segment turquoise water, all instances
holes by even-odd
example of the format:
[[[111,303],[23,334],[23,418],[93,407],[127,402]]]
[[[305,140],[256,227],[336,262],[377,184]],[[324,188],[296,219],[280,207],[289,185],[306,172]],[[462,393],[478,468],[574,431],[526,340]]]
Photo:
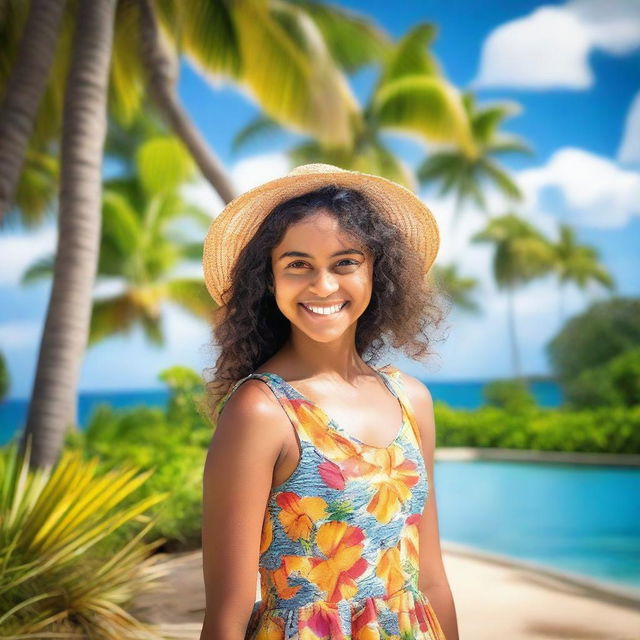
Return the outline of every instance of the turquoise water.
[[[467,462],[437,461],[434,470],[441,538],[482,549],[625,586],[640,588],[640,469],[564,464],[480,461]]]
[[[95,406],[103,402],[118,408],[133,407],[140,404],[150,406],[165,407],[168,399],[168,392],[161,390],[150,391],[100,392],[84,392],[79,395],[78,418],[81,426],[86,426],[89,417]],[[482,389],[485,383],[481,381],[472,381],[468,382],[426,382],[435,400],[445,402],[454,408],[474,408],[483,405]],[[10,399],[0,404],[0,445],[6,444],[26,420],[27,404],[26,399]],[[539,405],[551,407],[559,405],[563,398],[559,387],[554,381],[536,381],[531,383],[531,389]]]
[[[442,538],[481,549],[628,586],[640,587],[640,470],[636,469],[576,465],[479,461],[469,462],[438,461],[435,466],[435,483],[438,501],[440,533]],[[81,393],[79,400],[79,422],[84,426],[94,407],[103,401],[120,408],[142,405],[165,407],[169,394],[159,391],[108,393]],[[482,382],[427,383],[434,398],[459,408],[473,408],[482,404]],[[26,400],[11,400],[0,405],[0,444],[8,441],[26,418]],[[560,389],[552,382],[537,382],[532,385],[539,405],[556,407],[561,401]]]

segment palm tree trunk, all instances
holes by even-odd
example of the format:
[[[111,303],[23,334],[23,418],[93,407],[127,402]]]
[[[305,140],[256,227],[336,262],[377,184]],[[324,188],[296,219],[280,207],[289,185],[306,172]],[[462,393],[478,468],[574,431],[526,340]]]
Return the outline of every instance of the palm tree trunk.
[[[202,173],[215,189],[226,204],[235,198],[238,194],[221,162],[209,147],[201,134],[194,125],[180,102],[175,90],[176,62],[168,53],[161,39],[154,10],[148,0],[138,0],[140,13],[141,51],[144,66],[148,73],[150,92],[172,129],[189,150]]]
[[[508,316],[508,327],[511,349],[511,356],[513,372],[516,379],[520,379],[522,376],[520,358],[517,340],[515,321],[514,296],[514,291],[512,287],[508,285],[507,290]]]
[[[79,0],[70,69],[65,90],[61,155],[61,182],[58,223],[58,248],[55,258],[51,292],[22,447],[31,434],[33,447],[30,461],[31,467],[46,467],[54,464],[60,452],[67,427],[76,423],[76,396],[80,368],[86,347],[92,307],[92,291],[97,267],[101,226],[101,198],[102,158],[106,127],[107,92],[115,12],[117,0]]]
[[[16,188],[39,105],[46,86],[57,43],[61,22],[66,0],[32,0],[27,20],[17,53],[16,60],[7,83],[5,95],[0,110],[0,224],[13,203]]]

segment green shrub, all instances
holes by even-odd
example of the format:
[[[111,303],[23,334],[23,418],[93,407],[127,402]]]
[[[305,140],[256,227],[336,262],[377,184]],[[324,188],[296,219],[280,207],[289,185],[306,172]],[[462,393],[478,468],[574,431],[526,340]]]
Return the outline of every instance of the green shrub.
[[[577,452],[640,453],[640,405],[629,408],[620,406],[599,408],[592,410],[572,411],[565,409],[535,409],[528,412],[513,412],[495,407],[485,407],[475,410],[455,410],[437,401],[435,406],[437,446],[454,447],[458,446],[507,448]]]
[[[602,406],[616,406],[620,405],[631,406],[640,404],[640,347],[623,353],[619,355],[603,366],[585,370],[574,380],[567,383],[565,392],[568,404],[576,408],[586,408]]]
[[[94,410],[84,431],[69,434],[65,442],[67,447],[81,450],[84,456],[98,456],[104,470],[123,464],[131,464],[154,471],[153,475],[138,492],[138,496],[145,496],[160,492],[167,492],[171,498],[151,509],[151,514],[157,518],[157,530],[166,540],[163,549],[167,551],[197,548],[201,545],[201,525],[202,475],[207,448],[212,436],[212,425],[201,412],[202,385],[200,377],[186,367],[173,367],[162,372],[160,377],[169,385],[171,393],[166,411],[161,408],[144,406],[117,410],[104,403]],[[131,533],[125,526],[118,534],[124,538]]]
[[[640,346],[640,299],[616,297],[609,300],[594,303],[586,311],[569,319],[560,332],[549,342],[547,349],[553,369],[557,377],[563,384],[576,379],[583,371],[603,366],[619,355]]]
[[[614,358],[607,366],[613,384],[622,399],[622,402],[628,406],[632,406],[640,404],[640,347],[628,351]]]
[[[586,409],[604,406],[618,406],[622,404],[622,397],[615,387],[614,382],[606,367],[599,367],[583,371],[577,378],[566,383],[564,391],[567,404],[574,409]]]
[[[483,395],[487,404],[506,409],[510,411],[524,411],[532,409],[535,405],[535,399],[525,381],[513,379],[506,379],[502,380],[494,380],[484,385],[483,390]]]

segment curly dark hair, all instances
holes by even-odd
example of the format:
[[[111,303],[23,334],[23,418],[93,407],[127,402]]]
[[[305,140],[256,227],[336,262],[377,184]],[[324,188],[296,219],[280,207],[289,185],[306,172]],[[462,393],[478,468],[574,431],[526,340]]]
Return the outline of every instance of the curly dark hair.
[[[215,366],[204,371],[213,373],[213,379],[206,383],[208,410],[214,421],[223,399],[236,381],[252,372],[282,348],[290,334],[290,321],[281,313],[269,288],[273,283],[271,264],[271,249],[279,244],[289,226],[323,209],[336,218],[342,230],[370,249],[374,258],[371,302],[357,321],[355,346],[360,357],[368,363],[377,363],[387,347],[399,348],[412,359],[423,360],[431,354],[430,347],[435,329],[440,327],[448,310],[448,300],[432,278],[424,277],[421,257],[409,246],[401,232],[378,213],[365,196],[358,190],[336,186],[325,186],[281,203],[270,212],[240,254],[232,270],[229,303],[216,309],[213,315],[213,348],[220,349]]]

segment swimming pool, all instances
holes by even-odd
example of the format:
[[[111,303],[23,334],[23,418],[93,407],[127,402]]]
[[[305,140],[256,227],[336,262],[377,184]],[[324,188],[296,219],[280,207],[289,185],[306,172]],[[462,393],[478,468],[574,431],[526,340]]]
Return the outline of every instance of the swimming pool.
[[[567,571],[625,586],[640,587],[640,468],[574,465],[570,464],[491,461],[444,461],[435,462],[435,482],[437,493],[440,534],[442,539],[542,564],[561,571]]]

